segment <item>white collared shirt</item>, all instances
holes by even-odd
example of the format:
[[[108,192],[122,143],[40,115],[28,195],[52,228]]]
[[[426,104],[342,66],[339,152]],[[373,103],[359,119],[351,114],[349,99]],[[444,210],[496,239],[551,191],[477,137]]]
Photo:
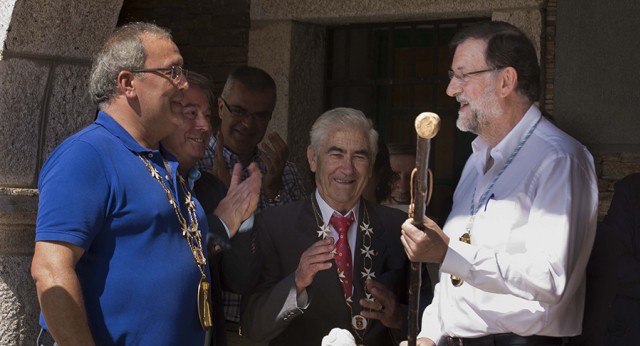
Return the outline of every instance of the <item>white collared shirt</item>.
[[[542,115],[534,104],[510,133],[493,150],[480,136],[473,141],[473,153],[468,160],[454,194],[453,207],[443,230],[451,238],[449,248],[440,269],[440,282],[436,287],[432,304],[425,310],[419,337],[427,337],[442,345],[443,336],[472,337],[511,332],[521,335],[574,336],[581,332],[585,292],[585,270],[595,235],[597,216],[598,193],[593,158],[586,148],[542,117],[531,136],[489,193],[490,199],[479,208],[471,229],[471,245],[458,241],[470,220],[470,207],[475,190],[475,203],[485,191],[527,132]],[[459,288],[451,285],[450,274],[464,278],[464,283]],[[484,173],[488,155],[493,158],[493,166]]]
[[[315,195],[316,199],[318,202],[318,206],[322,215],[323,221],[325,225],[330,225],[331,234],[334,239],[334,244],[338,242],[339,237],[338,232],[329,223],[330,219],[334,212],[342,216],[347,216],[350,212],[354,212],[354,220],[351,224],[348,230],[348,240],[351,251],[352,263],[354,263],[354,248],[356,245],[357,232],[359,212],[359,207],[360,201],[356,202],[355,206],[343,215],[338,211],[336,211],[327,204],[322,198],[317,189],[316,188]]]

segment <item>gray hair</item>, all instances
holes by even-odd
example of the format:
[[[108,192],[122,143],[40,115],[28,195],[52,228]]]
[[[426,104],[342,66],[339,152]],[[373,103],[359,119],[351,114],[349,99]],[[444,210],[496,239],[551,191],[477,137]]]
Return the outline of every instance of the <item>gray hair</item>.
[[[147,55],[142,40],[143,34],[152,35],[159,38],[163,38],[172,39],[170,32],[168,30],[151,23],[135,22],[120,27],[109,36],[99,51],[97,52],[92,65],[89,83],[89,91],[92,101],[97,105],[101,107],[105,104],[109,103],[113,97],[117,95],[118,88],[117,83],[118,74],[123,70],[135,70],[143,68]]]
[[[222,97],[227,98],[231,95],[231,90],[236,82],[239,82],[249,90],[254,92],[267,93],[272,93],[275,102],[276,99],[276,84],[272,77],[265,71],[259,68],[250,66],[242,66],[237,68],[228,76],[221,95]]]
[[[210,107],[214,108],[215,96],[212,89],[212,85],[210,79],[203,75],[199,73],[189,70],[187,74],[186,73],[186,78],[190,86],[194,86],[199,87],[203,90],[205,94]]]
[[[374,128],[371,119],[367,118],[364,113],[358,110],[350,108],[334,108],[322,114],[314,123],[310,132],[310,137],[311,145],[317,158],[323,145],[325,145],[330,133],[338,129],[354,129],[359,131],[363,131],[368,135],[369,147],[371,158],[371,165],[374,165],[378,149],[377,140],[378,142],[378,133]]]

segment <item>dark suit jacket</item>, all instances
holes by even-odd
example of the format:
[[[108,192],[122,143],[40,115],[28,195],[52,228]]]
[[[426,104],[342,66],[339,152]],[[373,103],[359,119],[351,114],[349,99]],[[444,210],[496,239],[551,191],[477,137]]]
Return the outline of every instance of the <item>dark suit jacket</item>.
[[[611,231],[621,247],[618,249],[619,259],[617,274],[618,284],[617,295],[640,300],[640,174],[636,173],[625,177],[615,184],[615,192],[609,210],[603,221],[603,222]]]
[[[598,227],[592,251],[587,268],[587,281],[585,306],[582,335],[576,338],[575,344],[582,346],[597,346],[613,344],[614,341],[607,338],[607,327],[612,311],[612,305],[618,304],[616,296],[640,299],[640,174],[635,173],[623,178],[615,184],[615,192],[609,209],[603,221]]]
[[[229,239],[223,224],[219,218],[213,213],[221,200],[225,197],[227,190],[223,183],[215,176],[206,172],[201,172],[202,176],[196,183],[194,189],[197,198],[206,212],[209,226],[209,233],[207,244],[212,285],[211,284],[213,329],[212,346],[227,346],[225,320],[222,298],[222,290],[243,294],[255,285],[259,276],[260,267],[258,258],[256,238],[253,230],[242,233],[238,232],[233,238]]]
[[[270,345],[320,345],[323,337],[336,327],[351,330],[351,314],[346,304],[335,267],[319,272],[307,290],[310,305],[304,310],[296,309],[294,275],[302,253],[318,240],[318,228],[310,201],[299,201],[279,207],[264,210],[258,218],[257,229],[262,257],[262,272],[260,282],[253,292],[243,297],[242,326],[243,334],[251,339],[264,341],[270,339]],[[410,265],[400,241],[400,228],[407,215],[400,211],[361,200],[360,215],[358,220],[362,220],[363,204],[368,208],[370,224],[373,229],[372,248],[377,252],[372,267],[377,279],[395,293],[399,303],[406,306],[408,298],[408,281]],[[406,332],[386,328],[378,320],[371,320],[364,336],[366,346],[397,345],[399,341],[406,338]],[[353,268],[359,268],[354,274],[353,301],[357,303],[364,295],[364,282],[360,278],[359,270],[362,266],[362,257],[359,252],[362,240],[358,231]],[[425,270],[423,276],[420,312],[432,301],[431,284]]]

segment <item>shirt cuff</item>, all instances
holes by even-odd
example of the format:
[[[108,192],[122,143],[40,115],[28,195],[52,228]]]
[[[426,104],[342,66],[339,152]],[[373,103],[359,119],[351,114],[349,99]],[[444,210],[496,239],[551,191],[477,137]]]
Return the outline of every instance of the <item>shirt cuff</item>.
[[[249,231],[253,228],[254,220],[254,214],[252,214],[252,215],[240,224],[238,231],[239,233],[243,233]],[[230,231],[224,221],[220,218],[220,221],[224,227],[227,235],[230,240],[231,238]]]
[[[231,239],[230,231],[224,221],[220,218],[219,219],[224,228],[229,239]]]
[[[254,215],[256,214],[251,214],[251,216],[242,222],[238,230],[239,233],[243,233],[249,231],[253,228],[254,220]]]
[[[452,239],[449,243],[448,249],[439,271],[449,274],[463,278],[463,279],[469,277],[471,267],[471,263],[470,259],[474,257],[477,250],[477,247],[463,242]]]
[[[307,308],[308,308],[309,304],[308,299],[308,295],[306,289],[305,289],[296,297],[297,305],[298,308],[303,310]]]

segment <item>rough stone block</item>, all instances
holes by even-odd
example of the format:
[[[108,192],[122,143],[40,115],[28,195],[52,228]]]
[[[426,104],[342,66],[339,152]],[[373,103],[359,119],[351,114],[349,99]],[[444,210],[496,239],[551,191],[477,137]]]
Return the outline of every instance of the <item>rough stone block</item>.
[[[439,19],[452,16],[463,17],[485,16],[493,11],[509,11],[515,9],[539,9],[544,1],[540,0],[473,1],[461,0],[436,1],[432,0],[413,0],[403,1],[401,6],[395,1],[363,0],[340,1],[324,0],[253,0],[250,4],[250,14],[253,21],[266,20],[283,20],[292,19],[317,23],[346,22],[354,23],[371,21],[373,19],[380,21],[401,21]]]
[[[17,0],[4,0],[0,2],[0,43],[4,43],[10,25],[14,7]],[[5,45],[0,45],[0,61],[2,57],[2,52]]]
[[[8,59],[0,62],[0,134],[0,158],[0,186],[19,187],[34,187],[38,153],[39,133],[41,122],[40,118],[48,74],[50,68],[45,64],[19,59]]]
[[[95,118],[97,108],[91,101],[88,94],[88,80],[91,67],[84,65],[67,64],[55,66],[54,75],[52,82],[49,106],[47,110],[47,126],[46,126],[43,156],[43,163],[53,150],[65,139],[79,130],[92,122]]]
[[[104,39],[112,32],[115,27],[123,0],[96,0],[52,1],[24,0],[16,3],[11,24],[11,30],[8,34],[5,44],[6,50],[14,52],[66,57],[83,58],[89,58],[98,48]]]
[[[25,345],[35,345],[38,327],[39,306],[33,282],[30,273],[30,267],[32,256],[18,255],[4,255],[0,254],[0,345],[12,346]]]
[[[29,254],[33,252],[35,232],[35,225],[37,212],[38,200],[37,190],[33,189],[16,189],[0,188],[0,254]]]
[[[492,15],[492,20],[498,20],[508,22],[518,27],[526,33],[533,43],[540,60],[541,48],[541,42],[542,22],[543,18],[540,9],[535,9],[516,11],[511,10],[508,12],[497,12]]]

